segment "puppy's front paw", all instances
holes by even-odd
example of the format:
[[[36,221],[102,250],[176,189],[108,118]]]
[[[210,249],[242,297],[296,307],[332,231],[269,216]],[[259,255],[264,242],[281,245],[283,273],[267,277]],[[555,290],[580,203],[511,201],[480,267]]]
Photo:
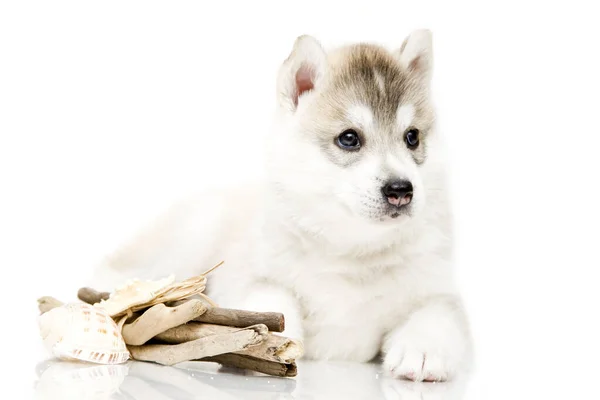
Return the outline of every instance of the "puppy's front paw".
[[[384,365],[387,370],[393,377],[398,378],[407,379],[413,381],[442,382],[449,379],[451,368],[447,366],[447,359],[438,351],[432,347],[428,348],[424,348],[408,338],[405,340],[401,340],[394,344],[390,350],[386,355],[384,361]]]
[[[457,373],[467,369],[470,360],[469,341],[465,331],[458,323],[447,315],[438,315],[428,312],[422,312],[409,319],[406,324],[395,331],[388,337],[384,349],[385,354],[384,367],[393,377],[415,381],[440,382],[450,380],[455,377]]]

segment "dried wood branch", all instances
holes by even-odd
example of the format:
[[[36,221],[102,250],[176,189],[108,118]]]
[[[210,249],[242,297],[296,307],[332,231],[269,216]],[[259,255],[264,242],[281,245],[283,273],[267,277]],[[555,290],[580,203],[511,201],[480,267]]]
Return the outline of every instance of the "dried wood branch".
[[[169,344],[151,344],[139,346],[127,346],[133,359],[144,361],[150,361],[165,365],[173,365],[185,361],[200,359],[226,353],[239,351],[260,343],[264,340],[264,336],[257,329],[243,329],[235,332],[205,337],[195,340],[175,345]]]
[[[268,333],[266,339],[260,344],[238,352],[238,354],[246,355],[271,361],[283,363],[290,363],[302,356],[304,351],[302,343],[298,341],[286,337]],[[233,332],[239,329],[238,328],[221,325],[208,324],[193,322],[172,328],[157,335],[156,339],[166,343],[177,344],[213,335]],[[263,327],[266,332],[267,328],[265,325],[258,325]]]
[[[230,333],[239,331],[241,328],[221,325],[209,324],[194,322],[190,322],[186,324],[174,327],[159,334],[155,338],[159,341],[172,344],[178,344],[190,341],[209,336]],[[254,329],[265,335],[268,333],[268,328],[262,324],[257,324],[246,328]]]
[[[283,332],[285,328],[285,324],[284,315],[280,313],[270,312],[257,312],[223,308],[215,307],[209,309],[202,315],[195,319],[195,321],[213,324],[240,327],[244,327],[261,324],[266,325],[271,332]]]
[[[92,288],[84,287],[79,290],[77,295],[80,300],[86,303],[93,305],[109,298],[110,294],[109,292],[100,292]]]
[[[281,363],[260,359],[245,355],[228,353],[204,358],[199,361],[215,362],[225,366],[250,370],[269,375],[283,377],[293,377],[297,375],[297,367],[295,362],[289,363]]]
[[[273,334],[269,334],[266,340],[259,344],[236,353],[242,355],[250,356],[257,359],[262,359],[274,362],[288,364],[293,364],[298,359],[302,357],[304,353],[303,343],[286,337]]]

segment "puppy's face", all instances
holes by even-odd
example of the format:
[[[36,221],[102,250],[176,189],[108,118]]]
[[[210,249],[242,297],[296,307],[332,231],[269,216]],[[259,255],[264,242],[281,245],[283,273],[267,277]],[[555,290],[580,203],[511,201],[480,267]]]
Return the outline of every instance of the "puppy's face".
[[[422,167],[427,161],[428,138],[432,134],[434,114],[429,99],[429,86],[431,63],[431,38],[427,31],[419,31],[411,35],[397,52],[390,52],[380,47],[369,45],[354,45],[326,54],[317,42],[308,36],[299,38],[292,53],[281,69],[278,88],[280,104],[279,117],[270,159],[272,163],[271,170],[277,190],[284,195],[285,200],[300,207],[299,213],[312,213],[320,222],[324,219],[356,219],[378,224],[384,223],[393,224],[416,216],[425,204],[424,182],[421,175]],[[312,210],[303,209],[307,204],[311,204]]]

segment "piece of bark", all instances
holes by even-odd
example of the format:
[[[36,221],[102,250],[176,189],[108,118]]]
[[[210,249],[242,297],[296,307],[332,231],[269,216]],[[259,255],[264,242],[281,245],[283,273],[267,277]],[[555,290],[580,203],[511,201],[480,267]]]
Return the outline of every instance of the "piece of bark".
[[[38,299],[38,308],[40,312],[40,314],[43,314],[55,308],[62,306],[64,303],[50,296],[45,296]]]
[[[216,362],[224,366],[250,370],[269,375],[283,377],[293,377],[297,375],[297,367],[295,362],[289,363],[281,363],[260,359],[245,355],[228,353],[215,356],[202,358],[198,361]]]
[[[218,335],[214,335],[176,345],[166,344],[151,344],[139,346],[127,346],[132,358],[141,361],[150,361],[165,365],[173,365],[185,361],[189,361],[242,350],[249,346],[258,344],[265,338],[257,330],[251,329],[243,329],[236,332]]]
[[[285,328],[284,314],[273,312],[257,312],[223,308],[215,307],[209,309],[194,321],[213,324],[240,327],[244,327],[261,324],[266,325],[271,332],[283,332]]]
[[[84,287],[79,290],[77,295],[80,300],[86,303],[93,305],[102,301],[100,300],[107,300],[110,296],[110,292],[99,292],[92,288]]]
[[[163,304],[158,304],[148,309],[140,316],[132,322],[124,325],[122,333],[126,344],[139,346],[145,343],[156,335],[174,327],[185,324],[204,313],[207,309],[201,301],[196,300],[192,300],[177,307],[168,307]]]
[[[237,353],[276,362],[290,363],[303,356],[304,351],[302,343],[293,339],[268,333],[266,339],[261,343],[255,346],[250,347]],[[175,344],[183,343],[189,341],[212,335],[233,332],[239,329],[238,328],[219,325],[191,322],[187,324],[174,327],[155,336],[156,339],[166,343]],[[266,326],[262,325],[266,331]]]

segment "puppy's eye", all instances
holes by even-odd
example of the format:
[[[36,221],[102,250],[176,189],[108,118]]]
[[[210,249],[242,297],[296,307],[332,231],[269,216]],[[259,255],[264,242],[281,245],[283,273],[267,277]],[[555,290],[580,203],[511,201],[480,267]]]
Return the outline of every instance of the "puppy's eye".
[[[406,131],[405,136],[405,141],[409,149],[413,150],[417,148],[419,144],[419,130],[414,128],[413,128]]]
[[[339,147],[346,150],[359,150],[361,143],[357,132],[351,129],[349,129],[340,134],[337,138],[336,142]]]

